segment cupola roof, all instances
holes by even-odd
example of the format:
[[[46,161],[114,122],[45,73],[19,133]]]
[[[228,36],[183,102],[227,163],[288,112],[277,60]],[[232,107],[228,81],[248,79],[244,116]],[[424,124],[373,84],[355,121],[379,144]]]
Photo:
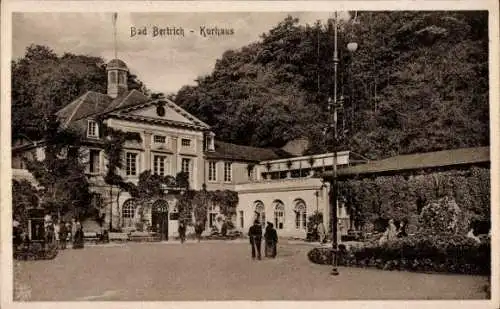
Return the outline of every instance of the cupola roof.
[[[113,59],[108,63],[106,68],[107,70],[114,69],[128,70],[127,66],[124,61],[123,61],[119,59]]]

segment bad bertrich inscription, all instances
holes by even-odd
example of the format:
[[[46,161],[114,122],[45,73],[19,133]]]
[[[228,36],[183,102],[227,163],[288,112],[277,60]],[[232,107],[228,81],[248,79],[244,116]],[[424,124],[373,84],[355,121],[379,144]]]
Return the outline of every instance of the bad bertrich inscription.
[[[159,37],[176,37],[180,36],[182,37],[186,36],[186,32],[199,35],[203,37],[216,37],[231,36],[235,34],[235,30],[232,28],[210,27],[204,26],[200,26],[198,31],[191,29],[186,30],[182,27],[172,26],[165,27],[155,26],[150,27],[142,26],[141,27],[131,26],[130,29],[130,37],[142,36]]]

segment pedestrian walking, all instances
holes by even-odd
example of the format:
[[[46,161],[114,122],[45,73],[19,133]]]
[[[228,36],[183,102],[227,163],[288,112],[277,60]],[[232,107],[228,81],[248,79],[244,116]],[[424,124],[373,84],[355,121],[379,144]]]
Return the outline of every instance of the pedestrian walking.
[[[265,256],[268,257],[275,258],[277,254],[277,249],[278,237],[277,232],[274,228],[272,223],[268,221],[264,236],[265,240]]]
[[[66,246],[68,234],[67,226],[65,222],[63,221],[61,221],[59,229],[59,248],[63,250],[66,249]]]
[[[201,237],[203,230],[203,226],[201,222],[202,221],[197,221],[195,224],[195,231],[196,237],[199,243],[201,241]]]
[[[71,242],[74,243],[74,241],[77,229],[77,225],[76,224],[77,222],[75,218],[73,218],[71,224]]]
[[[261,260],[261,246],[262,232],[262,228],[260,225],[258,220],[255,220],[253,225],[250,228],[248,234],[250,239],[250,243],[252,248],[252,259],[255,259],[256,255],[257,255],[258,260]]]
[[[84,248],[84,233],[81,225],[77,224],[77,228],[73,239],[73,249],[80,249]]]
[[[72,229],[72,224],[70,222],[66,222],[66,231],[67,235],[66,240],[68,242],[72,242],[72,236],[73,238]]]
[[[60,221],[54,224],[54,234],[56,247],[59,248],[60,246]]]
[[[183,221],[179,223],[178,231],[181,243],[183,243],[185,242],[186,234],[186,226]]]

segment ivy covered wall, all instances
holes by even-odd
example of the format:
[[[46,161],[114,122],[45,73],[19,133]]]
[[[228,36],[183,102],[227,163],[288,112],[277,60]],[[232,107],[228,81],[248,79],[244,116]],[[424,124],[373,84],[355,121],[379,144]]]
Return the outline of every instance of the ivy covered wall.
[[[423,207],[433,201],[446,196],[451,197],[456,201],[458,207],[467,214],[469,222],[473,224],[480,222],[490,222],[490,169],[486,168],[473,167],[467,170],[456,170],[416,175],[404,175],[384,176],[356,179],[348,179],[339,182],[339,190],[345,201],[352,218],[361,229],[370,232],[383,229],[388,219],[401,220],[409,220],[408,228],[410,233],[418,227],[418,217]]]

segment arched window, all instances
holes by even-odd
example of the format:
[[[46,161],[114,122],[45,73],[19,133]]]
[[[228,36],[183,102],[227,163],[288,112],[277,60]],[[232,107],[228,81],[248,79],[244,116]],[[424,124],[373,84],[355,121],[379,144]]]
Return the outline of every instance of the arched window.
[[[285,207],[283,202],[279,200],[277,200],[273,203],[274,205],[274,209],[275,225],[276,229],[284,229],[285,215]]]
[[[123,227],[129,227],[133,226],[135,214],[136,205],[136,201],[132,199],[126,200],[122,207],[122,223]]]
[[[152,210],[153,212],[162,213],[168,213],[169,209],[169,206],[167,201],[161,199],[156,201],[155,201],[152,206]]]
[[[266,224],[265,208],[263,202],[259,200],[254,202],[254,209],[256,216],[256,220],[259,220],[260,224],[264,227]]]
[[[305,202],[301,199],[298,199],[294,201],[295,207],[294,206],[295,216],[295,223],[296,229],[306,229],[307,227],[307,217],[306,206]]]

